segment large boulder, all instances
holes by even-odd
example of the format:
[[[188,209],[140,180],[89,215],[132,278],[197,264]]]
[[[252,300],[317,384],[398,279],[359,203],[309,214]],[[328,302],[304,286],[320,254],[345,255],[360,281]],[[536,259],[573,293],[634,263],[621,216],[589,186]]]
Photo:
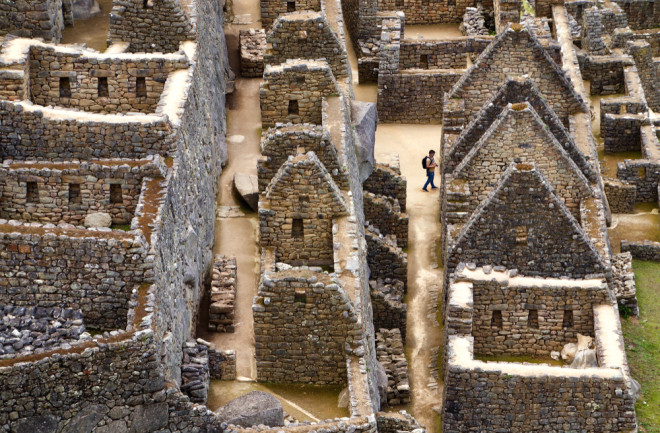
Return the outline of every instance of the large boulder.
[[[234,175],[233,184],[234,190],[249,206],[254,212],[258,211],[259,192],[258,185],[258,179],[256,175],[252,175],[241,173],[237,173]]]
[[[282,404],[277,398],[270,394],[262,391],[253,391],[230,401],[224,406],[216,410],[216,414],[222,417],[225,423],[245,427],[250,427],[254,425],[264,425],[272,427],[280,426],[284,426],[284,414]]]
[[[100,15],[102,12],[100,6],[96,0],[73,0],[73,15],[75,20],[82,20],[91,18]]]
[[[41,416],[36,416],[15,421],[12,426],[12,431],[19,433],[54,433],[57,431],[58,423],[57,419],[53,416],[49,415],[45,415]]]
[[[169,417],[168,406],[166,402],[142,405],[136,407],[132,415],[130,433],[149,433],[163,428],[168,425]]]
[[[106,228],[112,226],[112,218],[110,214],[102,212],[98,212],[96,213],[91,213],[86,216],[84,222],[84,226],[90,228]]]
[[[358,139],[356,143],[360,181],[364,182],[372,172],[375,162],[374,154],[375,142],[375,133],[378,122],[378,117],[375,103],[371,103],[358,101],[352,101],[351,109],[353,122],[357,135]]]

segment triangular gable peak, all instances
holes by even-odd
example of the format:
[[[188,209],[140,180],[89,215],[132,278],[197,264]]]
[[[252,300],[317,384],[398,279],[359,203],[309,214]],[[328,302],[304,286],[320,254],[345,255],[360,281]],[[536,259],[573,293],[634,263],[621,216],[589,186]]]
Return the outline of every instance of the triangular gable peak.
[[[445,172],[453,172],[458,165],[481,137],[489,128],[502,111],[507,105],[525,102],[529,103],[548,128],[551,133],[567,152],[583,173],[590,181],[595,182],[597,174],[593,167],[587,160],[555,113],[542,97],[537,88],[528,76],[521,77],[508,77],[493,97],[484,104],[474,119],[461,133],[445,157]]]
[[[315,153],[310,151],[306,154],[302,154],[295,156],[290,156],[273,178],[266,190],[266,198],[269,202],[269,209],[274,212],[301,213],[301,209],[305,208],[316,214],[323,214],[332,217],[348,215],[348,205],[341,192],[332,178]]]
[[[588,181],[577,166],[551,133],[533,108],[527,103],[510,104],[502,111],[497,119],[483,135],[455,170],[453,177],[466,180],[469,185],[471,199],[467,209],[474,209],[492,190],[511,163],[534,163],[574,215],[579,217],[581,200],[592,196],[592,190]]]
[[[496,189],[481,203],[461,230],[449,250],[448,275],[454,271],[459,261],[474,263],[478,266],[492,265],[515,269],[527,276],[583,278],[590,275],[601,274],[605,271],[605,266],[594,246],[561,200],[554,194],[550,185],[533,164],[512,164],[502,178]]]
[[[518,24],[513,24],[496,36],[492,43],[481,53],[474,63],[455,84],[447,97],[464,100],[466,116],[469,120],[489,100],[508,76],[519,76],[528,75],[559,117],[565,121],[571,113],[587,111],[586,104],[577,93],[563,72],[552,59],[539,42],[527,29]]]

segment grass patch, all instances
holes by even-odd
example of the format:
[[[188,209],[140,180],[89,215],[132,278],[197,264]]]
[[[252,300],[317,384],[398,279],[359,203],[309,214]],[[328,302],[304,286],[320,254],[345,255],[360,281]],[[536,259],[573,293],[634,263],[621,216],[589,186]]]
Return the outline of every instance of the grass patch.
[[[638,302],[640,307],[640,315],[639,319],[631,317],[622,321],[622,328],[626,344],[626,350],[632,376],[641,383],[642,393],[636,405],[636,409],[640,432],[660,432],[660,263],[640,261],[634,260],[633,265],[636,281]]]
[[[131,224],[112,224],[110,228],[114,230],[130,231],[131,229]]]

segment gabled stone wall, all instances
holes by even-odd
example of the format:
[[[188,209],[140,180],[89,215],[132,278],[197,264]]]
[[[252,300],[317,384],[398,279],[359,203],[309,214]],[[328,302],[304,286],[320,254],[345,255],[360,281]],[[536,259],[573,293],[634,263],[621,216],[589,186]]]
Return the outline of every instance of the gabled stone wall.
[[[258,380],[269,382],[298,382],[318,384],[337,384],[346,383],[346,348],[360,344],[360,331],[354,307],[341,283],[327,274],[307,269],[294,268],[290,270],[274,273],[267,273],[263,276],[253,307]]]
[[[338,95],[340,91],[327,62],[321,61],[287,60],[286,63],[274,66],[270,65],[266,66],[264,73],[264,81],[260,88],[260,101],[262,121],[263,126],[272,126],[279,122],[290,123],[308,123],[320,125],[322,121],[322,99],[331,95]]]
[[[194,18],[202,14],[195,14],[196,2],[186,1],[186,8],[182,4],[182,0],[113,0],[113,7],[110,17],[110,29],[108,38],[110,42],[129,42],[129,52],[160,52],[169,53],[178,51],[182,42],[196,40],[196,22]]]

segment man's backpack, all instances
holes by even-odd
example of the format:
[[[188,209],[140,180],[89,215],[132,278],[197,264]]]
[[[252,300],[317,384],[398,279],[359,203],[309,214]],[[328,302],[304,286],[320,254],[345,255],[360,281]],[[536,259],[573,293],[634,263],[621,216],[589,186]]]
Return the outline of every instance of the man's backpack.
[[[425,156],[422,161],[422,167],[425,169],[427,169],[427,159],[429,159]]]

